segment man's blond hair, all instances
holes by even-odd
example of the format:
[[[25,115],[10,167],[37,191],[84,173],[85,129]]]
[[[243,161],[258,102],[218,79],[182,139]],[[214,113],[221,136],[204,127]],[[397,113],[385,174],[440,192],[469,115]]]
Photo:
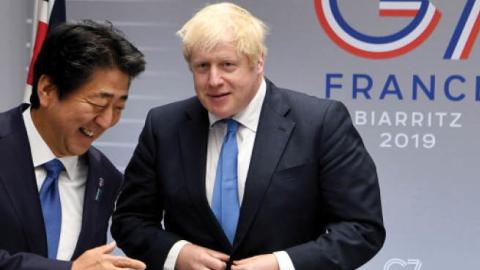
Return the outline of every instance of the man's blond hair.
[[[237,53],[246,55],[251,64],[256,64],[261,58],[266,56],[267,50],[265,43],[265,37],[268,31],[268,27],[260,20],[252,15],[249,11],[241,7],[231,3],[224,2],[208,5],[200,10],[188,21],[183,26],[176,34],[182,39],[183,45],[183,54],[187,62],[190,62],[192,51],[195,47],[206,51],[211,51],[216,45],[222,42],[233,42],[237,48]]]

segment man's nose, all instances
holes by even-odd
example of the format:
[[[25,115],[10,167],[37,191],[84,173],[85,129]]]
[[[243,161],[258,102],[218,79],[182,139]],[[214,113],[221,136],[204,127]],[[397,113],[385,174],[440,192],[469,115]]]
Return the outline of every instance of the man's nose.
[[[118,121],[118,117],[116,115],[115,109],[111,106],[101,111],[101,113],[97,115],[95,121],[98,125],[104,129],[107,129],[111,127]]]
[[[214,87],[218,86],[223,82],[222,75],[221,71],[216,67],[211,67],[210,71],[209,72],[209,81],[208,81],[210,86]]]

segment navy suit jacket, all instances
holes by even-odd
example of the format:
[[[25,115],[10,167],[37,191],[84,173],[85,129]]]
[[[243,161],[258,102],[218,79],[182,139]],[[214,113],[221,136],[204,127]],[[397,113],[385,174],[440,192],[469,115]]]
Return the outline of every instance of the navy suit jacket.
[[[34,270],[71,269],[71,262],[67,262],[48,259],[47,245],[44,224],[28,138],[22,116],[22,112],[28,107],[24,105],[0,114],[0,269],[4,270],[11,269]],[[88,249],[105,244],[109,220],[122,180],[122,175],[103,154],[93,147],[85,154],[88,165],[88,173],[84,201],[81,230],[72,259],[76,258]],[[104,184],[101,188],[101,195],[96,201],[96,195],[100,178],[104,178]]]
[[[382,218],[380,195],[375,165],[365,148],[357,131],[353,126],[347,110],[340,102],[320,99],[277,87],[267,80],[267,93],[263,104],[246,182],[237,230],[233,245],[227,239],[208,204],[205,188],[205,179],[207,144],[209,125],[208,114],[196,97],[153,109],[149,113],[137,147],[125,173],[125,188],[120,196],[113,218],[112,233],[118,244],[129,256],[138,258],[146,263],[149,269],[163,269],[163,264],[170,249],[175,242],[184,239],[193,243],[229,254],[233,260],[284,250],[288,253],[296,269],[355,269],[370,259],[383,245],[385,234]]]

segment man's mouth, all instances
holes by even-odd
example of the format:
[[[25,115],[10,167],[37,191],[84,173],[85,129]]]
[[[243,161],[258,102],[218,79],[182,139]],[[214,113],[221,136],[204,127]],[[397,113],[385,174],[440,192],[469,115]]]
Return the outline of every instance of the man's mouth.
[[[93,137],[95,133],[93,131],[83,127],[81,127],[80,130],[83,134],[89,137],[93,138]]]
[[[231,93],[225,92],[227,93],[213,94],[209,95],[210,97],[215,99],[217,98],[221,98],[226,96],[230,94]]]

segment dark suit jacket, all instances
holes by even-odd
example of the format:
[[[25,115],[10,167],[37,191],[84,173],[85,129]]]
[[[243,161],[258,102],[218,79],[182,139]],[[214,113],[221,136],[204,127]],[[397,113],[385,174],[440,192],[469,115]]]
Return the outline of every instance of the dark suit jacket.
[[[0,269],[33,269],[38,270],[71,269],[71,262],[66,262],[47,259],[48,255],[46,237],[31,153],[26,131],[21,112],[28,107],[24,105],[0,114],[0,265]],[[105,243],[109,220],[122,180],[122,175],[108,160],[105,156],[96,149],[92,147],[85,155],[88,163],[88,172],[84,202],[81,232],[72,259],[76,258],[88,249],[101,245]],[[98,187],[99,178],[104,178],[104,183],[99,200],[95,200]]]
[[[228,241],[207,202],[205,187],[206,154],[209,122],[207,112],[196,97],[153,109],[149,113],[137,147],[125,174],[125,188],[120,197],[113,217],[112,234],[121,248],[130,256],[138,258],[145,262],[149,269],[162,269],[166,257],[173,244],[180,239],[229,254],[233,260],[283,250],[288,253],[296,269],[355,269],[368,260],[382,247],[385,236],[382,218],[379,188],[375,166],[352,123],[346,108],[339,101],[323,100],[274,86],[271,82],[267,82],[267,91],[261,114],[246,182],[245,191],[233,247]]]

